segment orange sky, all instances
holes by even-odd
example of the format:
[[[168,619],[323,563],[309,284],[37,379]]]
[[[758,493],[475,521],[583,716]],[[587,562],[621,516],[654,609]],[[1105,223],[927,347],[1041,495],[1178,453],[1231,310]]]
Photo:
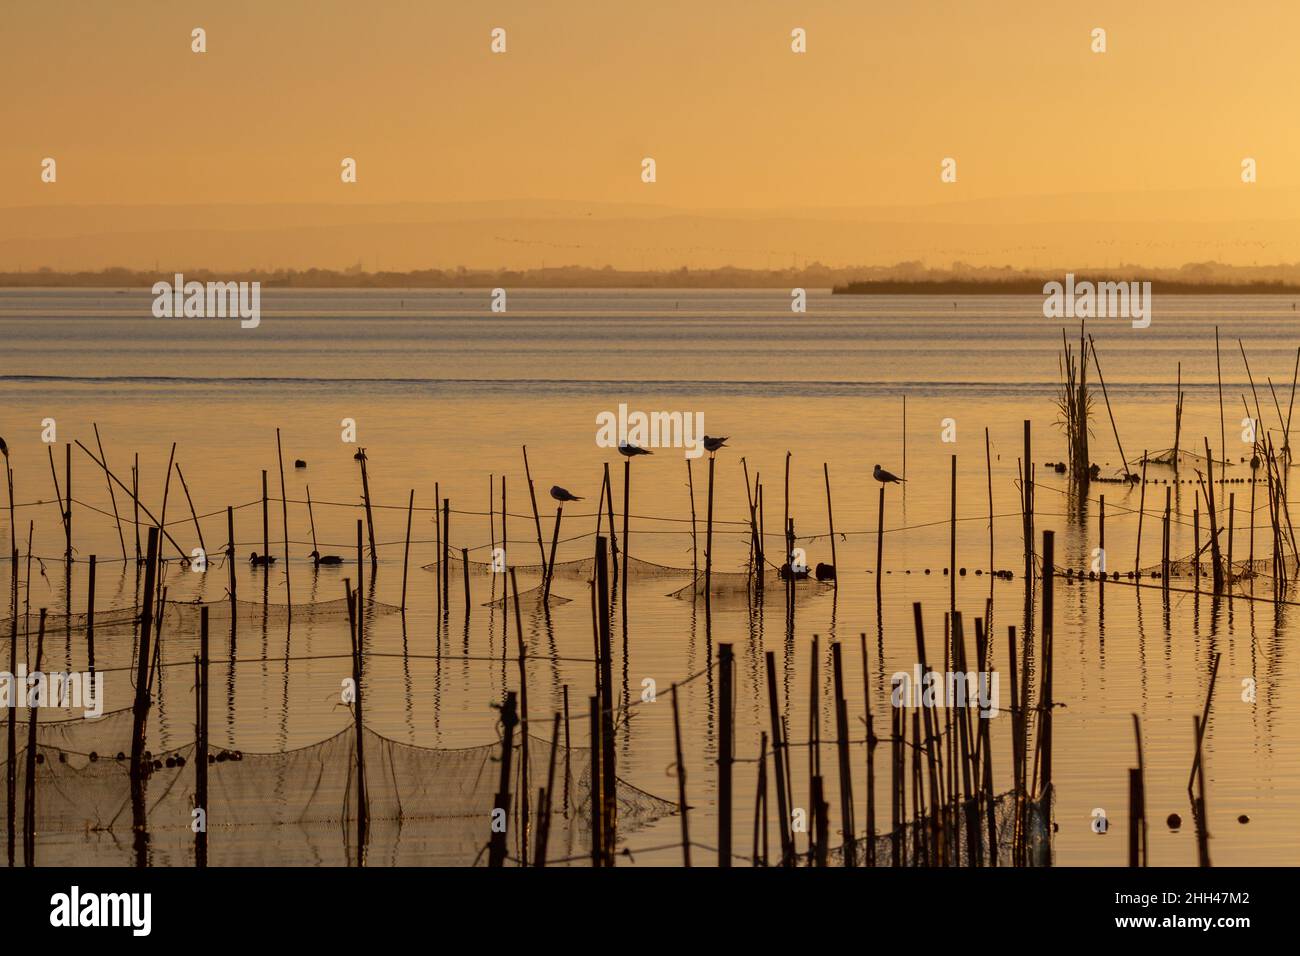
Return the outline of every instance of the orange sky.
[[[1244,221],[1260,213],[1260,194],[1276,190],[1289,215],[1300,211],[1300,126],[1293,118],[1300,91],[1300,4],[1152,0],[1079,4],[1046,0],[783,3],[748,0],[430,2],[426,0],[60,3],[7,0],[0,35],[0,207],[64,204],[329,203],[448,202],[530,198],[665,205],[688,211],[906,205],[1066,194],[1187,191],[1197,218]],[[1249,188],[1238,181],[1243,156],[1258,159],[1260,183]],[[338,163],[346,155],[359,162],[359,183],[341,184]],[[58,159],[58,184],[40,183],[40,160]],[[489,30],[508,30],[508,53],[489,52]],[[939,161],[957,158],[958,183],[939,182]],[[208,30],[208,53],[189,52],[193,26]],[[658,183],[640,182],[641,157],[657,159]],[[1090,30],[1107,29],[1108,53],[1090,52]],[[808,32],[808,53],[790,52],[790,29]]]

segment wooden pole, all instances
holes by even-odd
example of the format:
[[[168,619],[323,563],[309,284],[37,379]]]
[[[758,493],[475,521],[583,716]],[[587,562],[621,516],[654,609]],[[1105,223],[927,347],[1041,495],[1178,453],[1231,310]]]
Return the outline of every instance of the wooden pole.
[[[139,514],[143,507],[139,500],[139,455],[135,452],[132,473],[132,489],[122,488],[131,495],[133,503],[133,516],[135,536],[135,555],[137,567],[143,559],[143,554],[140,541],[140,527]],[[105,464],[104,469],[108,476],[116,480]],[[138,569],[137,571],[137,584],[138,582]]]
[[[177,462],[175,466],[177,474],[180,479],[187,502],[198,539],[200,548],[206,557],[208,553],[204,541],[200,524],[185,480],[179,462]]]
[[[713,531],[714,489],[715,457],[711,454],[709,458],[709,475],[706,520],[705,575],[705,592],[706,604],[710,603]],[[625,554],[626,550],[626,537],[625,539]]]
[[[511,770],[514,730],[519,721],[516,715],[515,692],[507,690],[505,702],[501,708],[501,715],[503,731],[499,783],[494,799],[489,847],[489,867],[499,868],[504,865],[506,854],[506,823],[509,819]],[[526,727],[522,734],[527,734]],[[524,794],[525,803],[528,797]]]
[[[1206,818],[1205,789],[1204,773],[1197,774],[1198,782],[1197,794],[1192,799],[1197,844],[1198,864],[1201,868],[1211,866],[1208,848],[1208,822]],[[1199,767],[1202,762],[1202,742],[1205,728],[1202,720],[1194,714],[1193,716],[1196,745],[1195,766]]]
[[[1223,399],[1219,331],[1217,324],[1215,330],[1216,376],[1218,387],[1218,401],[1220,414],[1221,432],[1221,451],[1226,461],[1226,436]]]
[[[684,866],[691,867],[691,847],[689,831],[688,806],[686,796],[686,770],[684,762],[681,738],[681,727],[678,700],[678,686],[674,683],[671,688],[674,729],[675,764],[678,787],[678,807],[680,822]]]
[[[307,484],[307,524],[311,525],[312,533],[312,550],[319,554],[321,553],[316,543],[316,516],[312,511],[312,486]]]
[[[362,682],[363,678],[362,665],[363,648],[362,637],[362,624],[363,618],[361,580],[355,592],[351,590],[349,580],[345,578],[344,582],[348,600],[352,657],[353,705],[355,736],[357,823],[357,851],[356,862],[358,867],[363,866],[368,824],[366,774],[364,751],[364,731]],[[360,574],[361,560],[361,521],[358,520],[358,566]]]
[[[442,569],[446,562],[446,557],[442,541],[441,522],[439,512],[439,504],[441,500],[439,483],[435,482],[435,497],[434,520],[436,540],[435,545],[435,571],[436,613],[441,614],[444,609],[445,597],[442,583],[443,579]]]
[[[1052,781],[1053,668],[1054,646],[1054,532],[1046,529],[1043,533],[1043,573],[1042,622],[1041,631],[1043,664],[1041,702],[1042,712],[1039,741],[1041,752],[1040,768],[1041,772],[1041,794],[1045,800],[1050,800]]]
[[[269,556],[269,533],[268,472],[263,469],[261,473],[262,479],[262,519],[264,551],[262,553],[264,557]],[[267,570],[267,575],[269,578],[269,562],[266,566]]]
[[[591,834],[590,838],[592,861],[592,866],[598,868],[605,865],[603,806],[605,802],[603,792],[603,774],[600,766],[603,747],[601,739],[602,734],[601,701],[598,696],[591,696],[589,700],[590,764],[589,776],[590,788],[589,804],[590,810]]]
[[[408,500],[408,519],[406,529],[404,551],[401,605],[403,615],[405,612],[408,580],[409,560],[413,514],[414,489],[410,489]]]
[[[442,557],[441,578],[442,582],[443,608],[444,614],[449,612],[450,607],[449,570],[450,535],[450,519],[449,498],[444,498],[442,502],[442,535],[441,539]]]
[[[281,491],[282,517],[282,524],[284,543],[284,566],[286,582],[286,600],[292,614],[292,600],[290,566],[290,557],[287,516],[287,497],[280,432],[278,427],[276,431],[277,441],[277,453]]]
[[[1230,586],[1235,575],[1233,561],[1233,549],[1235,514],[1235,493],[1230,493],[1229,498],[1228,521],[1227,550],[1227,579]],[[1231,598],[1231,589],[1228,594]]]
[[[779,709],[776,682],[776,671],[773,651],[765,651],[765,658],[775,785],[777,796],[778,821],[782,852],[782,866],[793,866],[793,850],[791,838],[789,810],[785,784],[786,778],[782,726]]]
[[[66,548],[65,555],[66,563],[70,567],[73,561],[73,509],[72,486],[72,467],[71,444],[67,443],[65,447],[65,493],[66,511],[65,516]]]
[[[371,562],[372,574],[377,568],[377,550],[371,501],[368,484],[368,478],[367,459],[364,448],[360,448],[357,454],[360,467],[363,489],[363,495],[368,535],[371,553]]]
[[[956,591],[957,569],[956,561],[957,533],[957,459],[955,453],[951,457],[951,483],[950,548],[949,576],[950,580],[950,612],[956,612]]]
[[[88,664],[88,669],[93,680],[95,668],[95,657],[94,634],[96,578],[97,557],[93,553],[89,557],[87,595],[87,618],[86,633]]]
[[[127,555],[121,521],[117,506],[114,485],[106,473],[105,479],[109,492],[122,553],[123,561],[127,561]],[[107,461],[98,429],[97,423],[92,423],[100,456],[103,461]]]
[[[626,595],[627,580],[630,576],[630,571],[628,567],[629,543],[630,482],[630,458],[624,461],[624,479],[623,512],[622,516],[623,546],[622,545],[624,572],[624,594]],[[706,569],[708,560],[708,553],[706,548]],[[611,521],[611,534],[613,529]]]
[[[1103,395],[1114,434],[1124,467],[1125,477],[1129,475],[1127,460],[1122,447],[1110,402],[1108,397],[1108,393],[1099,364],[1096,346],[1090,333],[1088,339],[1094,365],[1098,374],[1098,379],[1103,391]],[[1026,463],[1030,460],[1026,456]],[[1144,462],[1146,456],[1144,451]]]
[[[549,608],[549,597],[552,581],[556,553],[560,531],[563,507],[562,504],[557,507],[556,516],[550,550],[549,558],[544,568],[543,608]]]
[[[208,763],[208,674],[209,652],[209,607],[205,605],[200,608],[200,653],[195,658],[196,677],[195,688],[196,704],[195,793],[195,807],[203,811],[203,824],[196,833],[196,867],[203,868],[207,866],[208,791],[207,787]]]
[[[145,801],[145,788],[147,777],[144,757],[146,724],[151,703],[150,690],[151,637],[154,625],[155,593],[159,555],[159,527],[149,527],[148,532],[144,586],[140,620],[131,747],[130,780],[137,864],[143,866],[147,860],[147,823]]]
[[[612,483],[610,476],[608,461],[604,465],[604,486],[606,490],[606,503],[608,511],[609,539],[608,548],[609,546],[612,568],[613,580],[617,582],[619,575],[619,559],[617,543],[617,535],[614,517]]]
[[[1136,818],[1132,825],[1132,830],[1137,839],[1136,854],[1130,849],[1131,860],[1130,865],[1145,866],[1149,863],[1147,841],[1147,821],[1145,811],[1145,769],[1140,720],[1137,714],[1133,712],[1132,716],[1134,728],[1137,760],[1137,765],[1135,769],[1137,786],[1136,798]],[[1132,860],[1136,855],[1137,861]]]
[[[16,749],[16,708],[8,707],[6,779],[7,851],[8,864],[11,868],[15,865],[17,756]],[[19,552],[15,544],[11,549],[11,588],[10,645],[8,673],[16,674],[16,649],[18,641],[19,587]],[[8,478],[11,502],[11,541],[15,540],[12,516],[12,474]],[[24,619],[24,629],[29,624]]]
[[[1031,450],[1031,420],[1023,420],[1023,466],[1022,485],[1025,565],[1024,572],[1027,599],[1032,592],[1033,580],[1034,538],[1033,530],[1034,502],[1033,476]]]
[[[465,617],[468,622],[471,611],[471,598],[468,553],[467,548],[462,548],[461,552],[463,575],[463,587],[465,610]],[[514,569],[511,567],[512,581]],[[518,613],[517,605],[516,607],[516,613]]]
[[[768,849],[766,765],[767,735],[765,731],[760,733],[760,751],[758,761],[758,776],[755,803],[755,815],[753,837],[752,864],[756,867],[768,865]]]
[[[610,588],[604,541],[597,538],[596,583],[598,602],[598,635],[599,645],[598,664],[600,676],[600,740],[602,747],[600,766],[602,777],[601,793],[604,804],[602,812],[604,865],[613,866],[613,856],[617,830],[616,773],[613,714],[612,648],[610,616]]]
[[[692,459],[686,456],[685,460],[688,472],[688,487],[690,498],[692,549],[693,549],[692,564],[693,575],[698,575],[698,558],[697,525],[693,487],[693,477],[691,465]]]
[[[556,711],[553,721],[552,743],[548,765],[547,782],[545,787],[539,790],[538,825],[538,836],[535,850],[534,865],[540,868],[545,866],[550,827],[553,797],[555,770],[560,732],[561,713]],[[525,726],[524,734],[528,731]]]
[[[539,560],[543,569],[546,564],[546,555],[543,540],[533,481],[530,472],[526,446],[522,446],[526,477],[535,524],[536,538],[539,550]]]
[[[521,613],[516,580],[515,569],[510,567],[510,578],[516,627],[516,639],[518,654],[518,666],[520,685],[519,693],[520,715],[524,728],[521,734],[521,792],[524,798],[520,801],[522,865],[527,866],[529,854],[528,847],[528,806],[527,795],[530,791],[530,771],[528,723],[529,719],[527,674],[526,670],[527,652],[522,626]],[[468,614],[468,590],[467,592],[467,616]],[[469,578],[466,574],[466,586]]]
[[[875,844],[876,830],[874,788],[874,748],[876,744],[871,708],[868,657],[865,632],[860,632],[860,639],[863,674],[863,683],[866,726],[866,765],[867,769],[866,792],[866,834],[865,862],[868,867],[875,867]]]
[[[36,866],[35,855],[36,770],[38,750],[37,735],[37,719],[39,707],[30,707],[30,714],[26,755],[24,798],[24,867],[32,867]],[[42,666],[43,644],[47,612],[47,608],[40,608],[38,635],[34,672],[40,672]]]
[[[825,461],[823,465],[827,503],[829,532],[831,548],[832,566],[836,571],[835,583],[838,589],[838,566],[836,556],[836,546],[831,493],[829,478],[828,465]]]
[[[882,482],[879,491],[879,500],[877,530],[877,546],[876,579],[875,583],[876,587],[877,607],[881,605],[883,581],[883,532],[885,509],[885,486]]]
[[[852,785],[852,772],[849,748],[849,731],[840,642],[836,641],[831,643],[835,700],[838,770],[840,785],[841,819],[841,831],[844,842],[844,867],[856,867],[856,847]]]
[[[1212,662],[1210,680],[1202,713],[1197,724],[1198,730],[1196,755],[1188,783],[1188,791],[1190,795],[1195,781],[1200,768],[1201,758],[1201,743],[1208,721],[1221,653],[1215,652]]]
[[[1146,471],[1148,459],[1148,451],[1144,449],[1142,460],[1141,487],[1140,496],[1139,513],[1134,566],[1135,576],[1139,576],[1141,569],[1141,545],[1146,485]]]
[[[732,771],[733,749],[733,651],[731,643],[719,643],[720,736],[718,756],[719,778],[718,867],[731,868],[732,829]]]

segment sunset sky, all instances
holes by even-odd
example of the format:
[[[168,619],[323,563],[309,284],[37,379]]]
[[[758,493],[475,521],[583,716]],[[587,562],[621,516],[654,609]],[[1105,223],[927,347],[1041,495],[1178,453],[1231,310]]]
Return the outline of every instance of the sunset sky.
[[[1133,220],[1187,219],[1236,223],[1300,215],[1300,126],[1292,119],[1300,88],[1300,7],[1292,2],[1233,5],[1211,2],[958,2],[919,0],[890,4],[741,2],[395,2],[10,2],[0,32],[0,82],[8,92],[0,109],[0,208],[96,204],[378,204],[545,200],[662,206],[686,214],[759,210],[835,217],[857,207],[913,207],[994,199],[992,217],[1033,215],[1045,197],[1072,196],[1056,219],[1095,218],[1088,195],[1104,194]],[[1,225],[0,266],[14,265],[23,231]],[[1240,183],[1240,161],[1250,155],[1260,164],[1257,185]],[[1287,245],[1245,255],[1243,262],[1293,258]],[[948,155],[959,163],[956,184],[940,183],[939,162]],[[340,183],[340,159],[357,158],[359,183]],[[40,161],[49,155],[58,161],[58,183],[40,182]],[[508,31],[508,53],[490,53],[490,30]],[[205,27],[209,52],[191,53],[190,30]],[[658,182],[639,181],[643,156],[657,159]],[[807,29],[808,53],[790,52],[792,28]],[[1092,28],[1107,29],[1107,53],[1090,52]],[[1065,236],[1059,222],[1042,232],[1049,243]]]

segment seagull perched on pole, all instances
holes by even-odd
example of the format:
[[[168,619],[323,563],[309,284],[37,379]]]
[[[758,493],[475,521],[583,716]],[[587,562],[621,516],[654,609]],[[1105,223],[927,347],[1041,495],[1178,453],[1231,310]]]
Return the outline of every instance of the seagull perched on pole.
[[[715,453],[724,446],[729,436],[723,437],[712,437],[705,435],[703,439],[704,448],[711,454]]]
[[[882,469],[880,465],[876,464],[873,470],[873,477],[884,484],[905,482],[905,479],[901,479],[889,472]]]
[[[555,485],[550,488],[550,494],[553,499],[560,502],[567,502],[584,500],[581,496],[576,496],[561,486]]]
[[[629,458],[641,455],[650,455],[654,453],[649,450],[625,441],[619,443],[618,449],[619,453]]]

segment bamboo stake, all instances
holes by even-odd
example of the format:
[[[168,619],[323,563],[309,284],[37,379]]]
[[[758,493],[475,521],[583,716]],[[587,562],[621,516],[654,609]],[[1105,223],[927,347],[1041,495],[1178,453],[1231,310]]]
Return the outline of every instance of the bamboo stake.
[[[767,733],[763,730],[760,734],[760,752],[758,760],[758,777],[755,804],[755,819],[754,823],[752,861],[755,867],[768,865],[767,789],[766,774]]]
[[[867,778],[866,783],[866,849],[865,856],[866,866],[875,867],[875,841],[876,835],[874,769],[874,750],[876,743],[871,709],[869,671],[866,638],[865,632],[860,632],[860,642],[863,670],[863,680],[865,715],[867,732],[866,751]]]
[[[73,508],[71,444],[65,444],[65,490],[66,512],[65,516],[66,544],[65,558],[67,566],[71,567],[73,560]]]
[[[541,565],[545,568],[546,562],[546,554],[543,542],[541,527],[534,486],[529,466],[526,446],[522,446],[526,477],[535,525],[537,543],[539,550],[539,557]]]
[[[535,852],[535,867],[545,867],[551,819],[551,809],[558,744],[560,735],[561,713],[556,711],[553,720],[553,730],[546,786],[539,791],[538,823],[538,836]]]
[[[692,548],[692,566],[693,576],[698,575],[698,558],[697,525],[693,487],[693,478],[691,465],[692,459],[686,456],[685,460],[688,473],[688,487],[690,499]],[[598,507],[597,511],[598,517],[600,512]],[[746,481],[748,492],[748,481]]]
[[[1144,513],[1144,508],[1146,485],[1146,472],[1148,457],[1148,451],[1144,449],[1142,460],[1141,486],[1137,537],[1134,568],[1135,574],[1140,574],[1141,566],[1141,543]]]
[[[362,657],[363,653],[362,632],[363,613],[361,579],[357,579],[359,587],[354,591],[350,588],[350,580],[345,578],[344,582],[349,612],[352,659],[353,709],[355,736],[357,823],[357,867],[363,866],[368,827],[366,772],[364,753],[364,724],[362,704]],[[358,574],[361,568],[361,521],[358,519]]]
[[[24,788],[24,867],[35,867],[36,779],[36,771],[38,750],[37,733],[37,718],[39,707],[30,707]],[[47,608],[40,608],[38,635],[34,672],[41,672]]]
[[[883,530],[885,510],[885,486],[882,482],[879,492],[879,500],[877,530],[876,568],[875,583],[876,589],[877,607],[881,607],[883,580]]]
[[[590,790],[589,804],[590,808],[591,835],[590,840],[593,867],[602,867],[605,862],[605,850],[603,844],[605,833],[603,814],[604,799],[603,794],[603,775],[601,766],[603,749],[602,736],[601,702],[599,696],[591,696],[589,700],[589,722],[591,763],[589,772]]]
[[[832,567],[835,571],[835,586],[838,590],[838,565],[836,555],[836,547],[831,492],[829,479],[828,464],[824,462],[823,467],[826,492],[828,515],[829,534],[831,547]]]
[[[203,825],[196,834],[196,866],[202,868],[207,866],[208,794],[208,752],[209,748],[208,725],[209,686],[208,682],[209,660],[209,608],[205,604],[200,611],[200,653],[195,657],[196,675],[196,738],[195,761],[196,791],[195,800],[196,808],[203,810]]]
[[[1130,808],[1132,841],[1137,845],[1130,847],[1130,866],[1146,866],[1149,861],[1147,853],[1147,823],[1145,809],[1145,787],[1144,776],[1145,770],[1140,721],[1138,714],[1133,712],[1132,716],[1134,728],[1137,759],[1138,766],[1129,772],[1136,775],[1136,804]],[[1132,816],[1136,809],[1136,821]]]
[[[1198,728],[1196,750],[1196,755],[1188,782],[1188,791],[1190,796],[1196,778],[1201,766],[1201,749],[1202,739],[1208,721],[1221,653],[1215,652],[1212,662],[1210,680],[1202,713],[1197,724]]]
[[[414,489],[410,489],[408,500],[408,518],[406,529],[404,552],[401,603],[402,614],[405,614],[408,577],[409,559],[413,513]],[[315,546],[313,530],[313,546]]]
[[[268,473],[265,469],[261,471],[262,481],[262,519],[264,551],[262,553],[264,557],[269,556],[269,534]],[[265,565],[269,578],[269,563]]]
[[[87,592],[87,619],[86,632],[88,663],[88,669],[93,681],[95,669],[94,625],[95,615],[96,570],[97,558],[93,553],[89,558]],[[206,615],[206,606],[203,611]]]
[[[1098,379],[1103,391],[1103,395],[1112,427],[1124,466],[1126,479],[1129,475],[1128,463],[1122,447],[1105,383],[1099,363],[1097,350],[1092,336],[1088,333],[1088,339],[1095,369],[1098,374]],[[1026,455],[1026,464],[1030,459]]]
[[[441,500],[439,483],[435,481],[435,503],[434,514],[435,536],[435,575],[436,611],[439,615],[443,614],[445,598],[443,586],[443,568],[447,562],[442,540],[442,525],[438,511]],[[504,549],[504,538],[501,545]]]
[[[114,487],[111,479],[106,474],[106,482],[109,492],[124,562],[127,560],[127,555],[121,521],[117,506]],[[97,445],[101,458],[106,462],[106,456],[104,452],[98,428],[96,423],[92,423],[96,438]]]
[[[785,755],[783,751],[783,735],[777,695],[775,659],[773,651],[765,651],[765,659],[775,785],[777,796],[778,824],[782,853],[782,866],[792,866],[794,857],[790,829],[790,821],[786,787]]]
[[[710,604],[712,557],[714,487],[715,457],[712,453],[709,458],[709,475],[706,520],[705,575],[705,594],[706,606]],[[625,554],[627,552],[625,535]]]
[[[449,498],[443,498],[442,503],[442,532],[441,537],[442,559],[441,575],[442,579],[442,589],[444,604],[443,610],[444,614],[449,613],[450,605],[450,591],[449,578],[450,560],[449,556],[450,546],[450,517]]]
[[[282,517],[282,525],[284,540],[284,554],[285,562],[284,567],[286,582],[286,600],[290,616],[292,612],[292,598],[290,568],[290,558],[287,516],[287,497],[280,432],[278,427],[276,431],[277,441],[277,454],[281,491]]]
[[[515,571],[513,566],[510,570],[510,580],[514,607],[520,688],[519,692],[520,716],[525,729],[521,734],[521,789],[524,799],[520,801],[522,862],[524,866],[528,866],[528,814],[527,795],[530,791],[530,767],[529,752],[527,675],[526,668],[527,653],[522,626],[521,613]],[[468,592],[467,594],[467,615],[468,613]],[[465,583],[468,587],[468,576]]]
[[[199,542],[200,549],[206,557],[208,552],[205,545],[199,521],[185,480],[178,461],[175,466],[177,474],[180,479],[190,512]]]
[[[509,818],[511,771],[514,729],[518,722],[515,707],[516,692],[507,691],[505,702],[500,709],[503,732],[499,782],[493,806],[491,833],[489,844],[489,867],[499,868],[504,865],[506,854],[506,822]],[[527,737],[526,727],[522,734]]]
[[[371,555],[371,568],[373,574],[377,568],[377,550],[371,501],[368,483],[367,457],[364,448],[360,448],[356,456],[360,466],[363,490],[363,495],[366,517],[366,522]]]
[[[561,525],[563,504],[557,506],[556,517],[551,544],[549,558],[544,570],[543,608],[549,608],[549,596],[552,582],[555,559]]]
[[[856,844],[854,818],[854,806],[852,790],[852,774],[849,750],[849,732],[842,663],[841,644],[837,640],[831,644],[835,702],[838,762],[841,809],[841,830],[844,842],[844,864],[847,868],[856,866]]]
[[[674,728],[675,764],[678,787],[678,807],[681,827],[683,858],[684,866],[689,868],[691,864],[688,807],[686,796],[686,770],[683,757],[680,719],[678,703],[678,686],[673,683],[671,691]]]
[[[718,832],[718,867],[731,868],[732,827],[732,771],[733,749],[733,653],[731,643],[719,643],[720,736],[718,753],[719,783],[718,797],[719,805]]]
[[[469,569],[468,550],[462,547],[461,552],[463,575],[463,586],[466,622],[470,616],[472,604],[471,599]],[[513,576],[513,567],[511,570]]]
[[[1196,826],[1196,835],[1199,867],[1207,867],[1211,866],[1208,848],[1208,822],[1206,816],[1204,773],[1198,775],[1198,787],[1196,796],[1192,800],[1194,821]],[[1194,714],[1193,716],[1196,745],[1195,766],[1199,767],[1202,762],[1202,742],[1204,731],[1203,721]]]

